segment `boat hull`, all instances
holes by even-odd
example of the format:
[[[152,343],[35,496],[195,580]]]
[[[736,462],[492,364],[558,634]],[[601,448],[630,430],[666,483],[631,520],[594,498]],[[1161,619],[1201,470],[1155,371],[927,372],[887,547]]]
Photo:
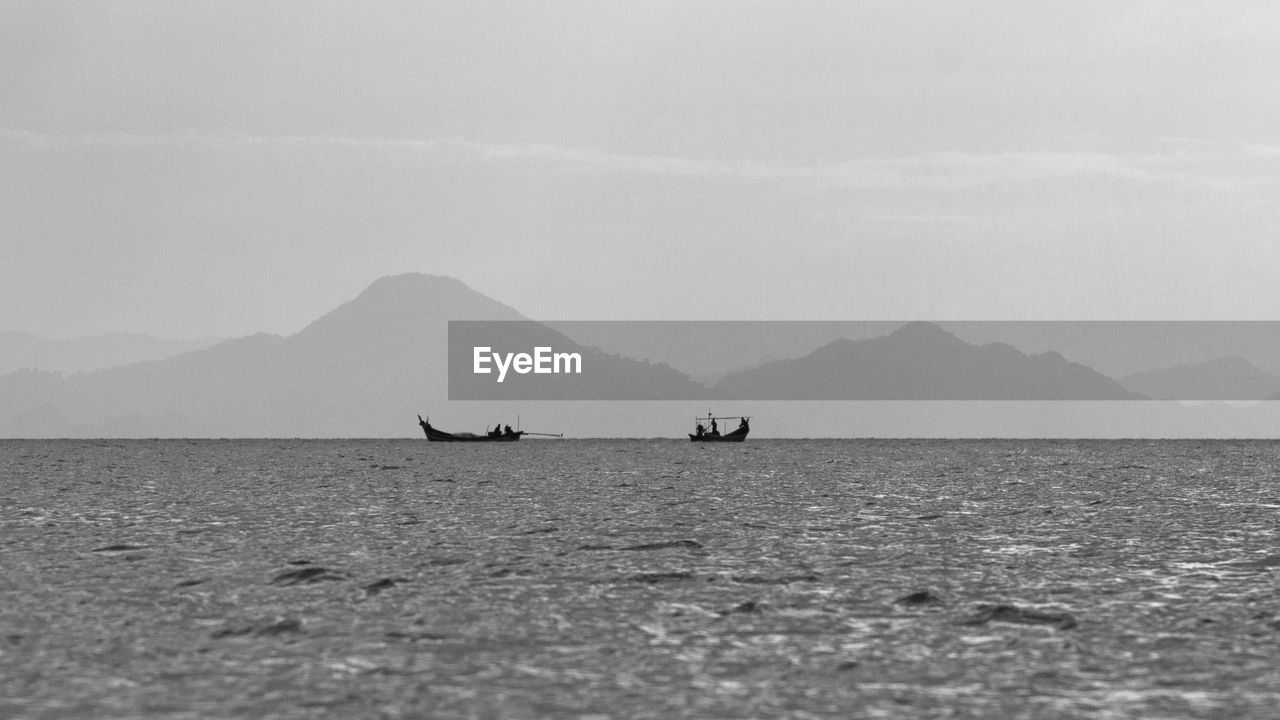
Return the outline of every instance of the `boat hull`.
[[[722,435],[716,435],[704,434],[702,435],[690,434],[688,436],[691,442],[742,442],[747,436],[749,432],[749,428],[741,428],[730,433]]]
[[[464,435],[461,436],[453,434],[441,432],[427,434],[427,440],[431,442],[516,442],[520,440],[519,435],[488,437],[490,436]]]
[[[433,442],[518,442],[524,433],[519,431],[510,434],[490,435],[479,435],[471,433],[450,433],[435,428],[425,421],[419,421],[428,441]]]

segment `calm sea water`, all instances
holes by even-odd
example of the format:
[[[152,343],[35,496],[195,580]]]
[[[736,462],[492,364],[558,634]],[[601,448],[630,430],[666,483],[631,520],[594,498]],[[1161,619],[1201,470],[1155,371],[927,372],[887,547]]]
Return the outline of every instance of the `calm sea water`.
[[[104,717],[748,718],[753,717],[1276,717],[1280,696],[1280,444],[1268,442],[910,441],[755,441],[714,447],[674,441],[550,441],[470,446],[387,441],[0,441],[0,717]]]

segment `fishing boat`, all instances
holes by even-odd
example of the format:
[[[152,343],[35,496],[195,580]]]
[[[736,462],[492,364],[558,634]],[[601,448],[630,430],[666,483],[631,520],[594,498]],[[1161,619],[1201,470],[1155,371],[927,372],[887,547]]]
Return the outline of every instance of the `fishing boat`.
[[[496,427],[491,431],[481,434],[466,432],[451,433],[440,430],[432,426],[429,422],[418,415],[419,423],[428,441],[437,442],[515,442],[525,435],[539,435],[549,437],[563,437],[563,434],[537,433],[518,430],[511,430],[509,425],[504,429]]]
[[[693,442],[743,442],[750,431],[749,422],[750,418],[741,416],[725,416],[717,417],[708,412],[708,416],[695,418],[696,428],[694,433],[689,433],[689,439]],[[737,429],[725,434],[720,434],[718,422],[725,420],[740,420]]]
[[[484,434],[478,434],[467,432],[451,433],[437,429],[419,415],[419,424],[422,428],[428,441],[439,442],[517,442],[525,433],[519,431],[513,431],[505,432],[498,428]]]

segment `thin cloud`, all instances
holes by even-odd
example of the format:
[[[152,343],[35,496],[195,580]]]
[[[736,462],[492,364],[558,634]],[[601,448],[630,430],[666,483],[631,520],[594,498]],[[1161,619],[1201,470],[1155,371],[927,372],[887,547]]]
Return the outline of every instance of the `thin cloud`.
[[[636,173],[664,177],[708,178],[745,181],[805,181],[829,188],[860,190],[947,190],[1079,178],[1105,178],[1142,184],[1170,184],[1222,191],[1240,190],[1273,184],[1280,178],[1280,167],[1270,161],[1280,157],[1280,147],[1159,137],[1155,140],[1175,147],[1167,152],[1128,155],[1091,152],[1008,152],[994,153],[944,152],[892,157],[868,157],[836,163],[801,165],[613,153],[590,149],[539,144],[501,144],[462,139],[377,138],[324,135],[292,136],[259,136],[236,133],[174,133],[158,135],[107,133],[61,135],[22,130],[0,130],[0,148],[38,152],[107,148],[128,150],[183,149],[244,149],[321,151],[328,150],[386,153],[434,158],[447,157],[494,163],[534,163],[570,172]]]

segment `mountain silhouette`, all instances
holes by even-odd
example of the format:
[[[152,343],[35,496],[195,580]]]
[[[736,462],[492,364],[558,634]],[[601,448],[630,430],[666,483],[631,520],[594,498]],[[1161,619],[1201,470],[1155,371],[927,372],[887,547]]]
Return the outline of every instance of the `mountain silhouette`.
[[[725,376],[713,389],[739,399],[838,400],[1129,400],[1142,398],[1104,375],[1053,352],[1029,355],[1003,344],[970,345],[933,323],[909,322],[888,335],[858,341],[840,340],[827,344],[804,357],[774,362]]]
[[[1179,365],[1165,369],[1129,375],[1119,379],[1120,383],[1129,390],[1162,400],[1260,400],[1270,398],[1280,393],[1280,378],[1262,371],[1245,359],[1238,357],[1225,357],[1201,363]]]
[[[408,274],[383,278],[290,337],[257,333],[172,357],[79,374],[26,370],[0,375],[0,437],[404,437],[418,432],[414,416],[431,413],[443,429],[480,431],[493,421],[512,422],[523,412],[527,429],[599,435],[677,435],[685,431],[684,413],[706,412],[702,401],[714,399],[717,413],[757,414],[746,400],[1132,400],[1144,397],[1096,371],[1053,352],[1028,354],[1002,343],[972,344],[932,323],[908,323],[886,334],[828,342],[805,355],[730,373],[709,389],[662,363],[638,361],[592,348],[448,277]],[[469,377],[477,402],[461,402],[446,381],[451,353],[470,353],[470,345],[450,343],[451,320],[500,321],[499,345],[528,352],[535,344],[583,354],[583,366],[597,372],[579,377],[510,375],[500,388],[487,377]],[[918,418],[902,428],[925,427],[940,410],[903,409],[897,416]],[[1256,382],[1238,396],[1214,389],[1217,399],[1272,397]],[[633,403],[623,408],[615,399],[688,401],[681,410],[669,403]],[[786,434],[789,430],[780,404],[770,431]],[[1060,418],[1062,410],[1045,410],[1043,417]],[[862,433],[880,427],[866,419]],[[570,399],[612,401],[561,403]]]
[[[1185,365],[1193,365],[1231,356],[1243,358],[1265,372],[1280,377],[1280,322],[1274,321],[947,321],[940,325],[970,343],[1004,342],[1028,353],[1056,351],[1113,378],[1118,378]]]
[[[414,415],[447,402],[448,320],[524,321],[519,313],[452,278],[418,274],[380,278],[359,295],[289,337],[261,334],[224,341],[214,346],[175,357],[65,377],[53,372],[23,371],[0,376],[0,437],[90,436],[101,437],[398,437],[415,428]],[[610,356],[603,364],[621,380],[619,386],[630,392],[635,378],[648,378],[650,389],[672,397],[708,392],[687,377],[667,367]],[[572,342],[564,338],[563,349],[572,350]]]

